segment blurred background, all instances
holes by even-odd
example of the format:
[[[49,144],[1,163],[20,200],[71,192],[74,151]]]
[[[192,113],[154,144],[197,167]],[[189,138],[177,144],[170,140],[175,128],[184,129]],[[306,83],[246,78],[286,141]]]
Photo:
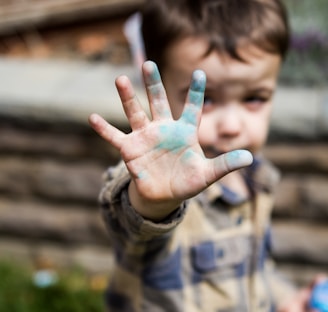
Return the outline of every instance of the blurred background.
[[[0,311],[103,311],[102,292],[110,275],[112,261],[111,246],[99,213],[97,198],[101,185],[101,176],[105,169],[118,161],[119,155],[99,138],[87,124],[88,114],[98,112],[124,131],[129,131],[114,85],[114,78],[123,72],[136,82],[139,98],[144,99],[131,47],[123,30],[123,26],[128,17],[138,9],[143,0],[48,0],[0,0]],[[328,4],[326,0],[285,0],[289,11],[292,30],[291,51],[284,64],[276,97],[270,138],[264,154],[282,170],[282,181],[279,187],[273,221],[273,254],[280,269],[293,281],[299,285],[307,284],[317,272],[328,273],[328,30]]]

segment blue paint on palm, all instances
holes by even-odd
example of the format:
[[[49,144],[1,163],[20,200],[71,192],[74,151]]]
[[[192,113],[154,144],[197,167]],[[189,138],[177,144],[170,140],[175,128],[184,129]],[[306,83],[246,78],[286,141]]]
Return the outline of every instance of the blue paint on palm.
[[[165,150],[173,152],[178,152],[184,148],[188,145],[188,141],[191,135],[194,131],[194,127],[185,123],[177,121],[176,123],[169,125],[162,125],[160,128],[161,142],[155,147],[158,149]]]
[[[191,159],[195,154],[193,150],[189,149],[187,150],[183,153],[182,158],[183,161],[187,161]]]
[[[143,179],[147,178],[147,172],[144,170],[138,173],[138,179]]]

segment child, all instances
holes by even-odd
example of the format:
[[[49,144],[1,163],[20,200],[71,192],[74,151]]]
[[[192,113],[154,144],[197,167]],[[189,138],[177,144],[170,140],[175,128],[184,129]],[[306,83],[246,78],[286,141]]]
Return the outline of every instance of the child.
[[[288,29],[285,11],[279,0],[154,0],[146,2],[142,15],[142,30],[147,58],[156,61],[143,63],[143,74],[150,106],[151,118],[141,109],[129,79],[124,76],[117,78],[116,84],[124,109],[132,129],[132,133],[124,134],[96,114],[89,116],[90,124],[102,137],[120,151],[123,161],[119,166],[108,171],[108,178],[100,197],[104,217],[112,239],[116,262],[107,295],[108,311],[277,311],[306,311],[310,288],[298,293],[276,274],[268,257],[270,245],[270,214],[274,189],[278,179],[277,171],[260,155],[266,139],[272,107],[272,100],[280,67],[288,46]],[[155,63],[160,68],[161,77]]]

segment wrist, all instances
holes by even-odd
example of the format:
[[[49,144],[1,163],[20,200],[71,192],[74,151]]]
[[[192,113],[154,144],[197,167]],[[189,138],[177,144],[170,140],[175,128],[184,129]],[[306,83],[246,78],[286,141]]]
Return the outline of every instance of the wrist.
[[[180,200],[154,201],[145,198],[140,195],[137,189],[136,185],[132,179],[128,188],[128,192],[129,198],[131,205],[136,211],[139,214],[144,218],[156,222],[160,221],[164,219],[180,206],[182,202]]]

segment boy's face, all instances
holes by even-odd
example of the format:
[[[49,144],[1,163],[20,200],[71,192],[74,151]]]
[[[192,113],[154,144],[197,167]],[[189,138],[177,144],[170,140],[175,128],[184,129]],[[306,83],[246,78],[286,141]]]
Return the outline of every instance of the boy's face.
[[[237,149],[247,149],[254,153],[258,152],[266,141],[272,107],[272,97],[276,86],[276,82],[282,60],[279,55],[267,53],[252,46],[242,50],[240,55],[246,62],[238,61],[214,51],[204,57],[208,46],[206,41],[200,38],[189,38],[172,45],[166,53],[167,66],[162,71],[162,76],[174,118],[178,118],[182,112],[192,72],[196,69],[202,69],[206,74],[207,80],[203,111],[199,131],[199,141],[207,157],[214,157],[222,153]]]

